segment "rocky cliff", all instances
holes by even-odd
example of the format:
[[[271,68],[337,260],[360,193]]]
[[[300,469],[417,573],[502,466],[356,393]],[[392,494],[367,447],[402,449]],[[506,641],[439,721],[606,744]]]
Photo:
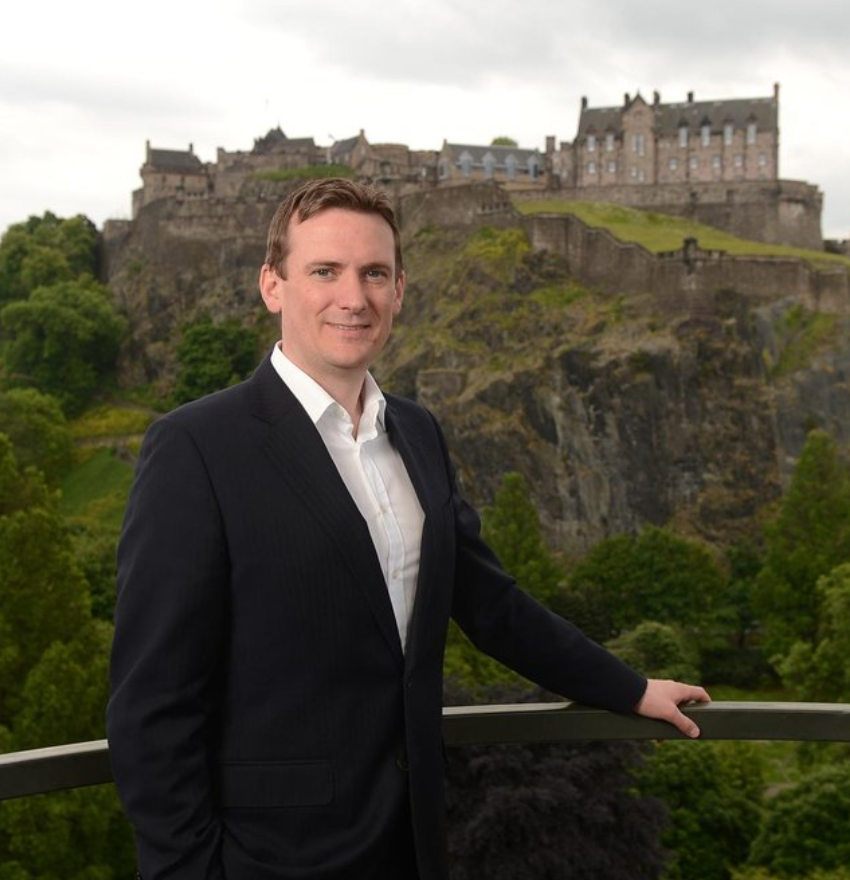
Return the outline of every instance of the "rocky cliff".
[[[786,290],[747,296],[732,285],[677,303],[648,291],[626,295],[589,289],[569,275],[567,257],[532,248],[521,229],[455,229],[422,225],[405,248],[409,280],[404,309],[376,373],[386,388],[417,398],[434,411],[445,427],[465,491],[475,504],[488,503],[504,471],[520,471],[528,480],[552,544],[569,553],[580,552],[601,537],[670,521],[681,530],[724,544],[752,531],[763,508],[778,496],[809,429],[819,425],[850,442],[848,318],[815,312]],[[254,290],[264,248],[263,233],[275,204],[269,200],[219,205],[212,215],[194,217],[192,205],[152,204],[129,229],[107,242],[108,279],[129,319],[133,333],[122,358],[123,381],[169,384],[175,372],[174,347],[183,326],[205,312],[216,318],[234,317],[266,327],[269,345],[274,337]]]

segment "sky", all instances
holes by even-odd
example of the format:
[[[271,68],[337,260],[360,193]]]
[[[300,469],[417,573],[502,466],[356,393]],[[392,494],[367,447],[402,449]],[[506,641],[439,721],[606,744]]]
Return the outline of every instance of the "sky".
[[[521,0],[300,0],[31,0],[5,4],[0,25],[0,230],[48,209],[63,217],[83,212],[99,226],[108,218],[128,218],[148,139],[155,148],[193,149],[203,161],[215,161],[217,148],[249,150],[255,139],[279,124],[288,137],[313,137],[320,146],[364,131],[370,143],[402,142],[415,149],[439,149],[444,141],[485,144],[500,135],[512,136],[522,147],[543,149],[547,134],[570,142],[575,136],[582,95],[594,106],[617,106],[626,92],[678,103],[692,90],[696,100],[770,96],[780,83],[780,177],[816,183],[824,194],[823,231],[827,238],[850,238],[850,4],[843,0],[717,0],[702,4],[670,0]]]

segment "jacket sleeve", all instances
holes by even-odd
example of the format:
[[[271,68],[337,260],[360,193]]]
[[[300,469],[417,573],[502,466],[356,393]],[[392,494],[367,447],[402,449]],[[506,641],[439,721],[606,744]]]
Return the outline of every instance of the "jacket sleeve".
[[[118,590],[107,724],[113,772],[125,810],[136,831],[139,872],[146,880],[224,880],[219,855],[221,833],[211,794],[209,728],[220,686],[219,674],[226,645],[229,569],[225,537],[218,505],[202,456],[187,430],[166,417],[153,424],[145,437],[129,502],[118,552]]]
[[[550,611],[522,589],[502,568],[496,556],[480,536],[480,520],[474,509],[460,497],[443,436],[438,428],[451,486],[455,523],[455,579],[451,615],[476,647],[548,690],[585,704],[627,713],[637,705],[646,690],[646,679],[614,655],[584,635],[577,626]]]

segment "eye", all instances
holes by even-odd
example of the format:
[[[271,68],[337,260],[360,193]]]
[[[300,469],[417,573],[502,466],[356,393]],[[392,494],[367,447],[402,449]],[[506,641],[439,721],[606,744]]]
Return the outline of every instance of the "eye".
[[[389,274],[387,270],[380,268],[372,268],[365,271],[365,278],[372,280],[383,280],[388,278]]]
[[[313,270],[313,274],[318,277],[323,278],[328,278],[332,277],[333,273],[332,269],[328,267],[318,267]]]

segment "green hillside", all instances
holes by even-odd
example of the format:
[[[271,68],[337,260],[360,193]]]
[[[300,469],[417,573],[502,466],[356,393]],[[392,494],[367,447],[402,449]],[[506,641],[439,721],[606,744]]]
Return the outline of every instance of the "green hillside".
[[[722,250],[735,255],[798,257],[822,268],[835,264],[850,266],[850,258],[802,248],[745,240],[707,225],[676,216],[638,210],[610,203],[560,200],[517,201],[514,206],[523,214],[544,213],[572,213],[590,226],[606,228],[619,239],[639,244],[654,253],[679,249],[684,239],[690,237],[697,239],[700,247],[707,250]]]

